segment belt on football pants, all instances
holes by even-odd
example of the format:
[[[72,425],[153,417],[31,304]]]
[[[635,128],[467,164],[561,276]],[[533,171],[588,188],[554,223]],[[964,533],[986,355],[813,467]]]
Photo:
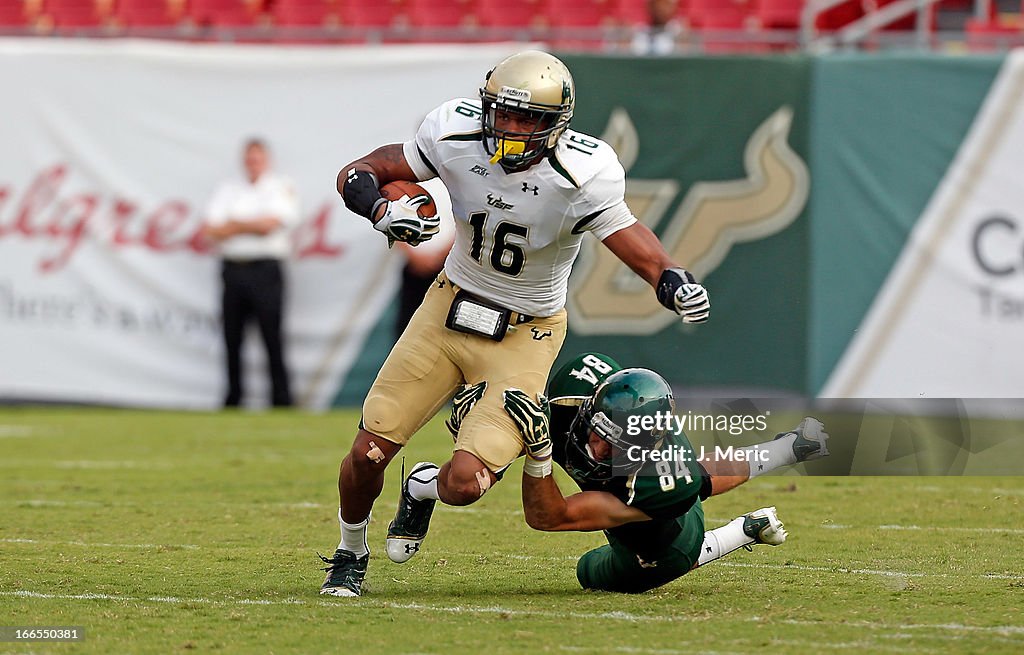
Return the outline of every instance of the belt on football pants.
[[[448,283],[456,293],[460,293],[486,304],[496,304],[481,298],[467,291],[450,280],[443,271],[438,274],[437,281],[440,283]],[[507,310],[510,312],[509,325],[518,325],[532,321],[537,317],[512,310]]]

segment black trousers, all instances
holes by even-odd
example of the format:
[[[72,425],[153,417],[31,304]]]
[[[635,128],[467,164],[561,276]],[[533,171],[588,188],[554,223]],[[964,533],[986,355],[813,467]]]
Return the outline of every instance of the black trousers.
[[[261,259],[249,261],[224,261],[222,267],[223,290],[222,309],[226,356],[228,389],[224,402],[225,407],[238,407],[244,394],[241,355],[245,327],[249,320],[255,318],[260,330],[266,350],[272,388],[271,404],[278,407],[290,406],[292,402],[287,372],[284,361],[284,350],[282,336],[282,322],[284,295],[284,282],[281,262],[275,259]]]
[[[425,276],[413,272],[407,265],[402,270],[401,283],[399,293],[399,306],[395,326],[395,341],[401,336],[415,312],[420,306],[429,287],[436,282],[438,270]]]

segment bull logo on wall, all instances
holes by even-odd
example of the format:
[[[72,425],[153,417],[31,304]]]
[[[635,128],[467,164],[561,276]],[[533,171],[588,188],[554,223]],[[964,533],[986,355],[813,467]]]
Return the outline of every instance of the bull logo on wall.
[[[672,258],[702,280],[719,266],[734,244],[766,238],[787,228],[803,210],[809,194],[809,173],[803,160],[789,147],[788,140],[793,114],[792,108],[784,105],[767,118],[749,137],[744,154],[746,178],[724,181],[694,183],[659,238]],[[584,244],[568,300],[573,331],[579,334],[653,334],[678,321],[657,302],[648,285],[625,267],[610,251],[593,241]],[[627,178],[626,202],[640,221],[652,228],[659,223],[679,192],[679,183],[673,179],[641,180]],[[601,138],[613,146],[627,174],[639,153],[639,137],[627,112],[621,108],[614,110]],[[709,288],[714,302],[714,287]]]

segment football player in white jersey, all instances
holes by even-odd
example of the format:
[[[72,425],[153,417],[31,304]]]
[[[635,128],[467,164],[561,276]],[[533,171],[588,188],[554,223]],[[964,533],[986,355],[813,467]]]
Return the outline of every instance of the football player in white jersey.
[[[320,593],[338,596],[360,596],[369,556],[365,533],[373,502],[382,490],[385,468],[411,436],[463,387],[480,397],[459,405],[473,409],[461,417],[453,458],[442,466],[419,462],[404,481],[397,515],[389,527],[386,549],[391,560],[403,563],[419,551],[436,501],[463,506],[479,500],[523,450],[523,437],[503,407],[503,391],[514,387],[534,397],[542,391],[565,335],[567,281],[585,232],[590,232],[653,288],[659,301],[689,324],[707,321],[711,307],[706,289],[668,256],[654,233],[636,220],[624,202],[625,176],[612,148],[600,140],[568,129],[576,100],[572,77],[562,62],[545,52],[527,51],[506,58],[488,73],[476,99],[452,99],[429,114],[411,141],[383,146],[341,169],[337,188],[349,209],[365,217],[390,239],[419,244],[438,232],[438,217],[421,217],[418,211],[427,198],[405,196],[388,202],[378,190],[389,181],[441,179],[450,193],[457,227],[456,241],[442,271],[381,369],[365,401],[360,428],[339,472],[341,541],[332,558],[324,558],[327,574]]]

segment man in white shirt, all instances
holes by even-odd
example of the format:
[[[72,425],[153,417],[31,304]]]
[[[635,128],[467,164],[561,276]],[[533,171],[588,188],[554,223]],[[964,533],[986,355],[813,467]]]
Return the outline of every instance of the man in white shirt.
[[[298,221],[298,203],[293,187],[287,179],[271,173],[268,149],[262,140],[253,138],[244,145],[244,179],[226,181],[217,188],[207,208],[205,234],[217,243],[222,260],[223,298],[223,324],[226,352],[228,389],[224,402],[225,407],[239,407],[243,394],[241,351],[246,323],[253,318],[257,321],[266,349],[272,386],[271,405],[278,407],[290,406],[292,402],[284,356],[282,329],[284,290],[282,261],[288,257],[291,248],[289,230]]]
[[[392,181],[440,178],[450,193],[457,237],[442,271],[382,367],[364,402],[360,429],[339,473],[341,543],[328,563],[321,593],[344,597],[360,596],[369,556],[365,533],[373,503],[383,488],[385,468],[405,444],[465,383],[477,397],[466,403],[452,460],[440,466],[425,462],[415,465],[402,487],[398,511],[389,528],[386,549],[391,560],[404,563],[419,551],[436,501],[465,506],[481,498],[524,449],[523,437],[503,407],[503,391],[514,387],[535,398],[543,389],[566,332],[565,303],[569,273],[588,231],[652,286],[660,303],[691,324],[708,320],[711,302],[704,287],[670,259],[654,233],[637,221],[624,202],[625,173],[610,145],[568,128],[576,101],[572,77],[562,62],[545,52],[527,51],[505,59],[489,72],[477,98],[456,98],[430,112],[412,140],[383,146],[341,169],[337,185],[348,209],[368,219],[391,240],[417,245],[439,233],[439,217],[419,215],[424,196],[382,199],[379,186]]]

